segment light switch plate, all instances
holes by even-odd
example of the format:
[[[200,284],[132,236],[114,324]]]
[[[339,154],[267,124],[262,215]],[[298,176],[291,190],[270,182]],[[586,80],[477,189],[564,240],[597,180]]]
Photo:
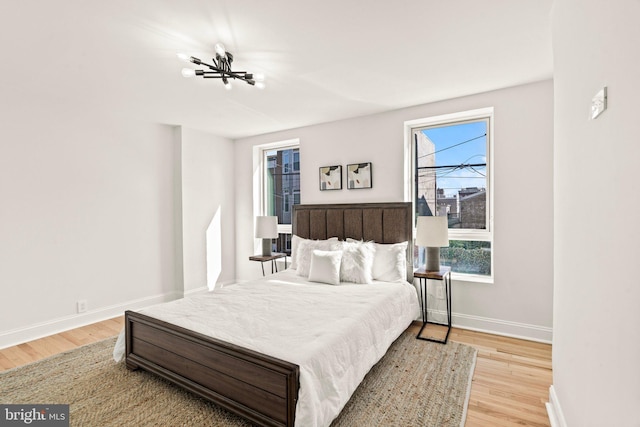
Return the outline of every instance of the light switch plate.
[[[603,87],[592,99],[591,110],[591,120],[596,119],[600,114],[606,110],[607,106],[607,87]]]

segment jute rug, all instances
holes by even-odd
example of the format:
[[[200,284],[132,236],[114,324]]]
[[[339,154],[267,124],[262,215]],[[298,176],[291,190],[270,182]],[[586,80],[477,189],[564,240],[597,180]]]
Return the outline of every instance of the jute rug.
[[[0,373],[0,404],[70,404],[70,421],[73,426],[251,426],[248,422],[147,372],[128,370],[123,363],[117,364],[112,360],[113,338],[63,353],[29,365]],[[381,361],[369,372],[340,415],[333,423],[331,427],[362,426],[459,426],[464,424],[476,354],[475,348],[452,342],[445,345],[416,340],[413,334],[405,332],[393,345]]]

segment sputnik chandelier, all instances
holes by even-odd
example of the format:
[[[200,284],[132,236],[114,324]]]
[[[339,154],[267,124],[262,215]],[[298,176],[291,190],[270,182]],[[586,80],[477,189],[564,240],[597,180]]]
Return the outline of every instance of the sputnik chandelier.
[[[224,45],[218,43],[214,46],[215,52],[215,58],[212,57],[213,65],[205,63],[198,58],[181,53],[177,55],[181,60],[203,66],[210,70],[182,68],[182,75],[185,77],[202,76],[204,78],[216,78],[221,79],[226,89],[230,91],[231,87],[230,79],[236,79],[244,81],[250,85],[257,87],[261,89],[265,87],[264,81],[264,76],[260,74],[254,74],[243,71],[234,71],[230,68],[233,61],[233,55],[225,49]]]

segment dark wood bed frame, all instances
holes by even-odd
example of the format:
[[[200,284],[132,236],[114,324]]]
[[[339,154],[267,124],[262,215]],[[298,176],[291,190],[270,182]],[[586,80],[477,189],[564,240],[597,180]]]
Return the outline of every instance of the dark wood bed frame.
[[[294,426],[299,385],[299,367],[294,364],[213,338],[128,310],[125,315],[126,351],[126,366],[133,370],[140,368],[152,372],[261,426]],[[317,205],[295,205],[293,209],[293,234],[309,239],[325,239],[331,237],[347,238],[384,243],[395,243],[412,240],[413,229],[411,203],[367,203],[361,204]],[[413,245],[409,244],[407,252],[407,277],[412,280]]]

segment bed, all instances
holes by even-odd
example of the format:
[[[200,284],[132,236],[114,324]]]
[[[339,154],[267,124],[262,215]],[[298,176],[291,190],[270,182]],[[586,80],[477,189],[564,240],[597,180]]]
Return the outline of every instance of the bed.
[[[310,281],[299,275],[302,265],[252,282],[229,286],[205,296],[174,301],[137,312],[127,311],[125,315],[125,355],[127,368],[147,370],[218,404],[256,424],[268,426],[327,426],[338,414],[368,370],[382,357],[390,345],[419,314],[415,289],[412,285],[412,244],[403,247],[405,276],[403,281],[390,283],[374,280],[371,285],[342,284],[335,286]],[[355,243],[373,241],[386,248],[412,240],[412,216],[410,203],[369,203],[329,205],[295,205],[293,212],[293,233],[302,243],[298,249],[302,255],[302,245],[308,242],[353,239]],[[333,256],[335,251],[313,251],[314,260],[320,263],[320,256]],[[196,317],[195,312],[208,314]]]

